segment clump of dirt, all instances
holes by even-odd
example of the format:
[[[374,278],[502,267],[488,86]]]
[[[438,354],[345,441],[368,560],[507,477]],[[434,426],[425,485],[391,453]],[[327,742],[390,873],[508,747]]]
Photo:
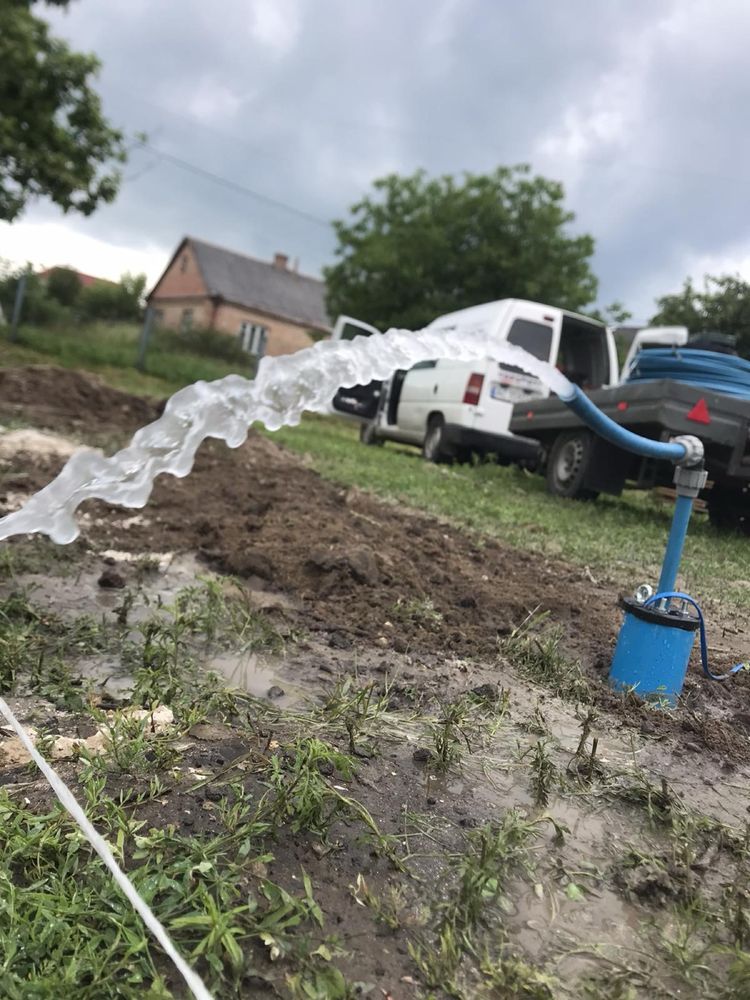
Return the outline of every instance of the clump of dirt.
[[[627,899],[635,900],[657,907],[663,907],[672,902],[688,903],[695,895],[695,877],[689,869],[668,859],[638,859],[637,863],[616,865],[613,876],[613,882]]]

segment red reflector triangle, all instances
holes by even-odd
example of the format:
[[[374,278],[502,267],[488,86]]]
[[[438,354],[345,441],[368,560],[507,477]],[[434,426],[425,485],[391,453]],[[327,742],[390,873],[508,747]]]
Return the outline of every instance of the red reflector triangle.
[[[705,399],[701,398],[687,414],[686,419],[706,425],[711,423],[711,419]]]

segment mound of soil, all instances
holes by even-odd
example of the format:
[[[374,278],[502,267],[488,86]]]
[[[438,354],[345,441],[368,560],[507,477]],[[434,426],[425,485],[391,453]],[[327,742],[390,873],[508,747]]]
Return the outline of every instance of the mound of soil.
[[[158,403],[125,393],[111,387],[94,375],[52,366],[33,365],[14,368],[0,368],[0,420],[22,417],[28,422],[55,430],[84,431],[92,432],[109,429],[131,432],[156,418],[158,411]],[[92,428],[92,417],[98,425]]]
[[[537,607],[547,611],[565,630],[569,646],[591,666],[603,656],[614,636],[615,618],[612,607],[617,595],[594,594],[590,579],[582,569],[506,546],[497,540],[473,538],[433,518],[333,484],[263,436],[254,433],[234,454],[216,441],[203,445],[191,475],[183,480],[161,477],[141,518],[93,503],[81,508],[89,514],[85,535],[98,545],[135,552],[196,550],[213,569],[250,580],[255,585],[296,596],[314,618],[314,626],[403,651],[489,657],[497,652],[498,641]]]

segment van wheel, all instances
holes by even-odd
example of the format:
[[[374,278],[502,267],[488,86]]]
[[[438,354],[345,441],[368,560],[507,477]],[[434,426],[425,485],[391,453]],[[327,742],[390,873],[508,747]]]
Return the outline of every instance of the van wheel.
[[[368,421],[360,424],[359,439],[362,444],[370,446],[383,446],[385,442],[382,438],[378,437],[376,433],[376,426],[374,421]]]
[[[583,486],[593,456],[594,440],[592,434],[586,430],[578,430],[559,435],[554,441],[547,461],[546,480],[549,492],[554,495],[573,499],[588,500],[596,499],[598,492]]]
[[[451,461],[452,456],[445,451],[444,440],[444,421],[442,416],[434,415],[429,419],[422,448],[422,456],[427,461],[435,463],[443,463]]]

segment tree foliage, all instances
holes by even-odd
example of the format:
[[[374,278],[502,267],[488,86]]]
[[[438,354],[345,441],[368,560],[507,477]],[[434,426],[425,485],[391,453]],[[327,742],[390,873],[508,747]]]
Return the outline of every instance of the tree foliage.
[[[16,267],[0,259],[0,306],[7,321],[11,317],[19,282],[24,272],[27,276],[21,316],[21,323],[38,326],[62,326],[70,323],[96,321],[137,321],[142,317],[143,298],[146,282],[146,275],[123,274],[119,282],[97,281],[87,287],[82,287],[76,272],[66,268],[55,268],[45,279],[33,272],[30,266]],[[72,289],[71,276],[75,278],[76,292]]]
[[[15,267],[7,260],[0,260],[0,308],[6,321],[10,322],[16,298],[17,289],[24,271],[27,275],[24,295],[22,317],[24,321],[33,324],[46,325],[56,321],[62,310],[60,304],[48,295],[46,284],[31,270],[31,266]]]
[[[628,320],[632,318],[632,313],[619,300],[615,300],[609,305],[599,309],[588,311],[588,315],[605,323],[611,327],[620,326],[627,323]]]
[[[13,221],[33,197],[48,197],[66,212],[73,210],[88,215],[102,202],[113,201],[121,179],[116,164],[125,160],[123,137],[103,116],[100,99],[90,84],[100,65],[95,56],[73,52],[65,42],[52,36],[46,23],[32,12],[33,0],[0,0],[0,220]],[[67,0],[51,1],[57,6],[67,6]]]
[[[738,351],[747,356],[750,352],[750,284],[737,275],[723,275],[715,276],[705,275],[702,290],[696,287],[691,278],[686,279],[680,292],[663,296],[657,300],[658,311],[651,320],[652,325],[675,325],[686,326],[691,334],[706,332],[737,336]]]
[[[410,176],[389,175],[374,182],[374,190],[351,208],[350,219],[335,221],[338,262],[325,270],[328,312],[333,316],[345,312],[384,329],[390,326],[421,327],[442,313],[504,297],[521,297],[579,310],[594,300],[598,284],[589,266],[595,243],[590,235],[571,235],[567,230],[575,215],[564,207],[564,190],[558,182],[530,174],[528,166],[500,167],[486,175],[466,174],[460,179],[448,176],[431,179],[421,170]]]
[[[63,306],[72,306],[79,297],[81,290],[81,283],[77,271],[67,267],[55,267],[50,272],[46,280],[48,295]]]
[[[147,278],[144,274],[136,275],[125,273],[117,284],[105,281],[97,281],[82,290],[78,300],[78,305],[83,318],[90,320],[138,320],[142,310],[142,300]]]

